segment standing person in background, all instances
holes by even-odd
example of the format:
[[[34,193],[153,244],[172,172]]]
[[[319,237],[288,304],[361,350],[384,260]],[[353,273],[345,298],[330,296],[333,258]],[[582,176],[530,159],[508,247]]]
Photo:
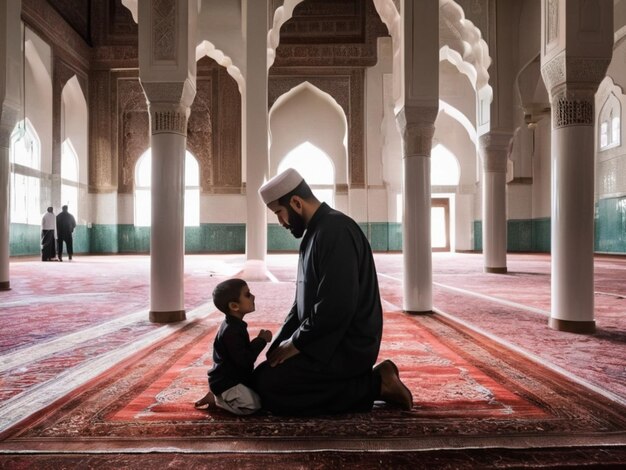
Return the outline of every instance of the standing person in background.
[[[73,231],[76,226],[76,224],[74,216],[68,212],[68,205],[63,205],[61,213],[57,215],[56,220],[58,235],[58,260],[62,262],[63,242],[65,242],[69,260],[72,260],[73,252]]]
[[[55,248],[57,236],[56,225],[56,218],[53,212],[53,207],[48,207],[42,218],[41,227],[41,247],[42,261],[49,261],[55,258],[56,255]]]

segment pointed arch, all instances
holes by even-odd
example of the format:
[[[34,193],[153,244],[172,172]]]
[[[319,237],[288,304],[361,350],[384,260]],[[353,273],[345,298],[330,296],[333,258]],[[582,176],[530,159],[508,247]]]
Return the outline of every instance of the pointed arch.
[[[88,113],[87,102],[82,88],[75,74],[66,82],[61,94],[61,106],[62,138],[64,142],[69,141],[71,144],[71,148],[77,160],[77,168],[78,172],[75,179],[76,183],[80,183],[86,185],[88,181]],[[64,172],[62,160],[61,174],[63,175]]]
[[[289,168],[293,168],[298,171],[301,175],[306,175],[307,182],[319,200],[334,206],[334,193],[335,171],[332,160],[324,151],[307,141],[292,149],[279,163],[277,170],[277,175]]]
[[[303,82],[282,95],[276,100],[269,113],[270,142],[270,175],[276,174],[280,162],[286,155],[299,146],[307,142],[328,156],[333,165],[334,171],[335,184],[348,184],[348,161],[347,150],[348,128],[345,112],[332,96],[308,82]],[[307,109],[307,113],[302,113],[302,109]]]

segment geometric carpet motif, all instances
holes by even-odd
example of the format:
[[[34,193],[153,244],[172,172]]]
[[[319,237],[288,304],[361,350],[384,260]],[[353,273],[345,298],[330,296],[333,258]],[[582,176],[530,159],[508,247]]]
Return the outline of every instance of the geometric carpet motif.
[[[214,334],[222,318],[217,316],[194,322],[131,358],[1,435],[0,450],[70,451],[95,450],[112,452],[160,449],[253,452],[275,452],[311,449],[365,449],[412,450],[440,446],[493,445],[494,438],[513,446],[542,447],[549,443],[570,442],[578,436],[590,442],[597,434],[606,445],[613,436],[623,436],[626,425],[624,409],[472,331],[467,330],[437,315],[410,316],[390,310],[385,313],[384,338],[380,358],[392,358],[398,366],[403,380],[414,394],[414,409],[403,411],[379,403],[371,413],[346,414],[311,418],[278,417],[265,413],[240,418],[218,409],[195,410],[192,403],[206,392],[206,371],[211,365],[211,347]],[[261,327],[277,331],[280,315],[263,315],[264,321],[251,320],[251,338]]]

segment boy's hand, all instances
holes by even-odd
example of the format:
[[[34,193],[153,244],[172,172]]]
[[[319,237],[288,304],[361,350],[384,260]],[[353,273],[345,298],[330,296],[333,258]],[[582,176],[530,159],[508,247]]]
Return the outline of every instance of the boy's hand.
[[[264,339],[267,343],[271,342],[272,338],[272,334],[271,331],[267,330],[261,329],[258,335],[258,337]]]

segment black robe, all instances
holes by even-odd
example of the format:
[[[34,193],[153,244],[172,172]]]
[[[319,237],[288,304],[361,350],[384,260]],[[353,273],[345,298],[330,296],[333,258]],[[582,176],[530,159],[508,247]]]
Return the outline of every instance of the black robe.
[[[282,414],[312,414],[370,410],[380,391],[380,379],[371,372],[378,355],[382,334],[382,310],[375,266],[369,243],[359,226],[349,217],[323,203],[309,222],[300,247],[296,296],[294,304],[269,351],[277,347],[283,340],[291,338],[299,354],[274,367],[265,362],[255,370],[255,386],[265,409]]]
[[[267,344],[265,340],[258,337],[250,340],[246,322],[230,315],[226,315],[224,320],[219,329],[213,344],[213,367],[208,373],[208,377],[210,389],[215,395],[219,395],[230,388],[240,383],[250,387],[255,362],[257,357]]]

